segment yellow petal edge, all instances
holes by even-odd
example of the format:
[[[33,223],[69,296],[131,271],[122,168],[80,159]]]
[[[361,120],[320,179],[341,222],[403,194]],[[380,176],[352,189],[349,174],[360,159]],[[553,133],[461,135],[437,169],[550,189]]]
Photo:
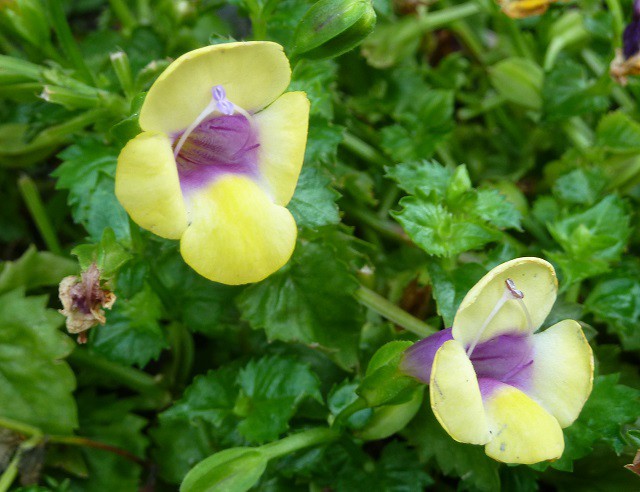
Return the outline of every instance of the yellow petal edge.
[[[127,143],[120,153],[116,170],[115,193],[119,201],[131,217],[139,226],[165,238],[178,240],[187,227],[187,214],[180,187],[177,169],[169,138],[165,134],[154,132],[143,132]]]
[[[432,409],[437,419],[448,434],[456,441],[475,444],[485,444],[490,440],[489,428],[485,416],[482,399],[478,382],[473,366],[466,354],[463,346],[455,340],[449,340],[438,349],[433,363],[430,384],[430,397]]]
[[[290,259],[295,246],[297,231],[295,221],[287,209],[273,203],[261,188],[251,178],[235,175],[227,175],[220,178],[208,187],[192,195],[190,206],[192,222],[181,238],[181,252],[184,259],[197,273],[213,281],[231,285],[236,285],[260,281],[281,268]]]
[[[532,257],[523,257],[506,262],[496,267],[486,274],[467,294],[460,305],[453,322],[453,337],[466,346],[476,339],[477,332],[505,291],[505,281],[509,278],[513,280],[516,287],[524,293],[523,300],[530,314],[534,330],[540,326],[550,311],[555,301],[558,287],[557,280],[553,266],[543,259]],[[508,301],[488,325],[478,342],[486,341],[504,332],[523,331],[528,330],[526,315],[517,301]]]
[[[142,129],[160,131],[170,134],[187,128],[212,100],[212,88],[217,85],[223,86],[229,101],[249,112],[257,112],[272,102],[285,91],[290,82],[291,68],[281,45],[271,42],[258,41],[254,42],[238,42],[214,45],[188,52],[177,59],[162,73],[149,90],[140,112],[139,123]]]

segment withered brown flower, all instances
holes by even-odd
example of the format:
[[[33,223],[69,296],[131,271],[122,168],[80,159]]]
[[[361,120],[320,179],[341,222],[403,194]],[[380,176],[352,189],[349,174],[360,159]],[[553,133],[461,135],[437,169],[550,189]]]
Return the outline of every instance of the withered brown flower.
[[[81,344],[86,343],[87,339],[86,331],[98,324],[104,324],[106,320],[103,308],[110,310],[116,300],[115,294],[101,285],[100,280],[100,272],[94,262],[86,271],[82,272],[80,276],[69,276],[64,278],[59,285],[59,297],[64,308],[59,312],[66,317],[66,327],[69,333],[79,334],[77,341]]]

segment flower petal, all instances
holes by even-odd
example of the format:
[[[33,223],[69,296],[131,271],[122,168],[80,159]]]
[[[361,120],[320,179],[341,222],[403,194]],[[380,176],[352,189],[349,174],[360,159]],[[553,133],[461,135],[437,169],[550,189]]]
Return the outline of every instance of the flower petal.
[[[270,42],[237,42],[210,46],[188,52],[177,59],[163,72],[150,89],[140,112],[139,124],[145,130],[157,130],[170,134],[187,128],[212,100],[212,88],[217,85],[222,85],[229,101],[249,112],[256,112],[275,100],[289,85],[291,72],[289,63],[280,45]]]
[[[426,384],[429,384],[434,360],[436,353],[445,342],[452,339],[451,328],[448,328],[433,334],[417,342],[407,349],[404,354],[399,367],[401,371],[421,381]]]
[[[485,401],[485,410],[491,426],[492,440],[484,447],[487,455],[499,461],[507,463],[533,464],[541,461],[557,459],[561,456],[564,449],[564,440],[562,431],[557,420],[537,403],[520,390],[508,385],[500,384]]]
[[[303,162],[307,135],[310,103],[304,92],[289,92],[284,94],[268,107],[256,115],[254,120],[258,128],[260,144],[258,151],[259,169],[270,186],[277,204],[286,205],[293,195]]]
[[[476,339],[483,324],[505,292],[505,282],[508,278],[513,280],[517,289],[524,293],[523,301],[529,311],[534,330],[540,326],[550,311],[556,299],[557,281],[552,265],[542,259],[530,257],[514,259],[498,266],[486,274],[467,294],[460,305],[453,322],[453,337],[467,347]],[[511,300],[505,303],[485,329],[479,339],[480,343],[505,333],[529,332],[526,316],[519,302]]]
[[[178,173],[169,138],[165,134],[154,132],[143,132],[127,143],[119,155],[115,183],[115,193],[119,201],[134,221],[140,226],[160,236],[171,239],[179,239],[187,226],[187,215],[178,177]]]
[[[594,362],[592,351],[579,324],[572,320],[565,320],[556,324],[544,331],[533,336],[533,353],[534,361],[533,368],[532,387],[526,392],[532,397],[541,402],[544,407],[557,419],[562,427],[567,427],[575,421],[591,392],[593,381]]]
[[[248,177],[237,175],[225,175],[207,187],[190,195],[190,210],[192,222],[181,238],[181,252],[184,259],[196,272],[213,281],[233,285],[260,281],[280,268],[290,259],[295,246],[297,231],[294,219],[286,208],[273,204],[261,188]]]
[[[484,410],[478,382],[472,364],[466,354],[463,346],[455,340],[451,340],[444,343],[436,353],[431,374],[430,389],[431,406],[437,419],[450,436],[457,441],[476,444],[486,444],[490,438],[489,429]]]

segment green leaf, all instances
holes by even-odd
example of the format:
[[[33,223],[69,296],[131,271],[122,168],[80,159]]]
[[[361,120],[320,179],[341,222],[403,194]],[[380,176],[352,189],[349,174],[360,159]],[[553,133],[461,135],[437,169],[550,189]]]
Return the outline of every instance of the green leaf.
[[[36,426],[46,432],[60,434],[69,434],[78,426],[76,406],[72,393],[75,388],[75,378],[67,363],[61,360],[73,350],[73,342],[58,330],[63,318],[53,310],[46,309],[47,298],[43,296],[35,297],[25,297],[23,291],[19,289],[0,295],[0,378],[4,382],[0,386],[0,416]]]
[[[306,164],[302,169],[295,192],[291,201],[287,206],[294,217],[298,226],[303,227],[315,228],[340,222],[339,210],[335,202],[340,195],[331,186],[331,179],[325,174],[321,168],[315,167],[311,164]]]
[[[462,252],[479,248],[489,242],[498,240],[500,236],[498,232],[489,227],[477,218],[453,213],[442,205],[434,193],[427,195],[419,191],[417,195],[403,198],[400,202],[402,210],[392,214],[414,242],[428,253],[437,256],[454,256]]]
[[[553,185],[553,192],[556,197],[568,204],[576,204],[589,205],[594,204],[606,185],[606,179],[603,174],[598,168],[593,169],[576,169],[558,178]]]
[[[304,159],[305,165],[310,164],[314,165],[323,164],[333,164],[336,159],[338,146],[343,140],[344,127],[332,123],[324,118],[311,116],[309,123],[309,133],[306,146]]]
[[[596,315],[598,319],[606,322],[612,330],[618,333],[624,341],[625,348],[631,350],[640,348],[640,339],[637,328],[640,321],[640,265],[636,262],[627,261],[619,268],[599,281],[591,291],[585,301],[585,308],[590,312]]]
[[[170,252],[160,257],[155,264],[155,272],[166,292],[166,300],[163,296],[164,303],[171,306],[174,314],[190,331],[202,333],[209,335],[216,335],[228,329],[236,327],[240,316],[234,302],[235,297],[243,290],[239,287],[224,285],[210,281],[199,275],[186,264],[178,252],[173,247]]]
[[[565,430],[565,450],[563,456],[550,466],[558,469],[568,471],[572,470],[572,461],[585,456],[590,453],[596,443],[605,443],[619,451],[622,445],[621,430],[623,425],[635,421],[640,413],[640,390],[618,384],[619,373],[595,377],[592,392],[579,417],[572,425]]]
[[[156,359],[167,344],[162,328],[159,323],[162,310],[161,302],[149,286],[145,285],[142,290],[129,299],[121,297],[117,299],[113,310],[107,313],[107,323],[103,326],[93,330],[92,346],[98,352],[114,361],[129,364],[135,364],[143,368],[152,359]]]
[[[72,250],[72,254],[78,257],[78,260],[83,271],[89,268],[90,265],[95,262],[100,272],[101,278],[108,279],[115,275],[123,265],[129,261],[132,257],[131,253],[117,241],[114,231],[110,228],[106,228],[103,232],[100,242],[96,244],[91,244],[79,245]]]
[[[245,448],[230,448],[215,454],[199,463],[187,475],[181,485],[180,492],[213,492],[221,490],[228,492],[243,492],[248,490],[260,479],[266,468],[268,461],[266,457],[259,449]]]
[[[72,210],[74,220],[85,227],[94,241],[99,242],[105,228],[111,227],[114,231],[117,238],[129,238],[129,220],[127,214],[117,200],[114,193],[114,181],[117,156],[117,151],[96,139],[86,139],[69,147],[57,156],[64,162],[51,174],[59,179],[56,185],[57,189],[65,189],[69,191],[68,203]]]
[[[328,90],[335,81],[337,73],[337,66],[332,60],[317,61],[301,60],[296,64],[292,74],[292,79],[289,90],[294,91],[302,90],[306,93],[311,102],[311,116],[319,116],[328,120],[333,120],[333,97],[332,92]]]
[[[559,253],[549,253],[550,258],[559,264],[568,281],[567,285],[576,281],[606,272],[609,268],[610,262],[618,260],[631,233],[630,224],[630,218],[621,199],[613,195],[609,195],[596,205],[586,211],[568,216],[549,225],[548,228],[555,240],[560,244],[565,252]]]
[[[147,425],[147,420],[131,412],[131,405],[128,401],[112,396],[99,396],[91,391],[80,396],[78,400],[81,418],[81,435],[103,443],[121,448],[141,458],[145,456],[148,440],[142,431]],[[73,479],[71,490],[81,492],[101,492],[105,491],[134,492],[138,491],[142,478],[143,467],[114,453],[82,446],[82,451],[87,463],[89,474],[88,479]]]
[[[387,176],[397,182],[399,187],[410,194],[416,194],[418,189],[422,189],[426,192],[434,191],[440,196],[444,197],[453,174],[451,170],[434,161],[424,160],[398,164],[392,167],[386,167]]]
[[[78,266],[73,260],[47,252],[38,252],[34,246],[30,246],[24,254],[17,260],[10,262],[4,262],[0,264],[0,294],[21,287],[28,290],[40,287],[57,285],[66,276],[78,274]]]
[[[542,90],[543,104],[543,112],[547,121],[556,121],[588,113],[605,111],[609,104],[607,96],[611,82],[608,75],[595,82],[589,79],[585,67],[567,58],[556,64],[550,73],[546,74]]]
[[[295,413],[300,403],[307,398],[312,398],[321,403],[322,399],[319,389],[320,383],[317,377],[307,365],[292,360],[279,357],[268,357],[256,361],[252,361],[239,372],[238,381],[241,391],[236,406],[236,412],[240,413],[244,418],[237,428],[241,434],[251,442],[263,442],[275,439],[288,428],[288,422]]]
[[[544,77],[544,73],[539,65],[531,60],[523,58],[507,58],[493,65],[489,70],[489,78],[493,86],[504,98],[513,103],[518,104],[537,111],[541,108],[542,103],[541,92]]]
[[[246,320],[256,329],[264,329],[269,339],[310,344],[321,350],[343,367],[351,367],[355,364],[360,327],[362,326],[362,307],[352,298],[359,284],[337,254],[333,245],[327,242],[303,242],[299,243],[293,257],[287,266],[265,280],[246,289],[239,299],[239,305]]]
[[[621,111],[617,111],[605,115],[600,121],[597,128],[596,137],[596,145],[610,152],[617,153],[636,153],[640,152],[640,124]]]
[[[521,221],[521,214],[515,206],[511,202],[507,201],[506,197],[496,190],[490,189],[483,189],[477,191],[477,200],[475,206],[475,210],[477,215],[496,227],[503,229],[509,228],[521,230],[520,219]]]
[[[428,405],[423,407],[416,417],[409,426],[406,434],[409,441],[416,449],[422,461],[434,460],[444,475],[460,477],[464,486],[473,488],[482,491],[492,492],[500,489],[499,464],[485,455],[483,447],[460,443],[453,440],[437,421]]]

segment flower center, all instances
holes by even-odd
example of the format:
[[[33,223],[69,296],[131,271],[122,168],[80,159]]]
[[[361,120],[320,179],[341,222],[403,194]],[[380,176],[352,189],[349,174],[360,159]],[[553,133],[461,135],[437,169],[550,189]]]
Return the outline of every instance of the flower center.
[[[493,320],[505,303],[510,300],[516,300],[523,310],[526,318],[529,332],[533,332],[533,326],[531,318],[527,308],[523,300],[524,296],[523,292],[517,289],[513,280],[509,278],[505,281],[505,291],[485,320],[478,331],[476,337],[467,350],[467,356],[471,357],[472,354],[489,323]]]
[[[250,114],[227,99],[225,89],[219,85],[212,88],[212,100],[205,108],[183,132],[175,135],[174,155],[176,160],[180,182],[184,193],[206,185],[219,176],[226,173],[257,175],[257,152],[259,145],[257,132]]]

